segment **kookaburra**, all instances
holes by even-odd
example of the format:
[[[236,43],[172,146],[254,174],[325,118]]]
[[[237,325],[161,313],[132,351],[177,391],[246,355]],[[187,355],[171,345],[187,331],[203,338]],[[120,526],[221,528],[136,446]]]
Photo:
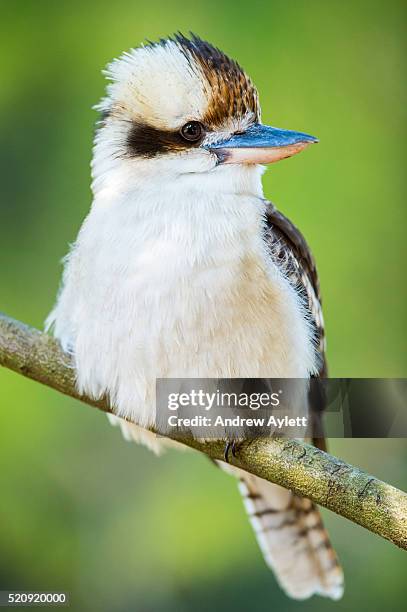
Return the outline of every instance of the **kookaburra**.
[[[308,246],[295,226],[264,198],[261,183],[262,165],[289,157],[317,141],[314,136],[262,125],[257,90],[240,66],[216,48],[197,37],[176,36],[129,51],[109,65],[107,93],[98,106],[102,114],[95,139],[92,172],[93,204],[65,261],[62,286],[56,304],[46,323],[73,357],[79,390],[93,397],[107,396],[125,436],[157,450],[165,442],[144,429],[155,424],[155,378],[306,378],[323,375],[325,366],[323,327],[316,270]],[[236,472],[245,504],[267,564],[273,569],[282,588],[293,598],[304,599],[316,593],[336,599],[342,595],[343,575],[318,513],[311,501],[245,472]]]

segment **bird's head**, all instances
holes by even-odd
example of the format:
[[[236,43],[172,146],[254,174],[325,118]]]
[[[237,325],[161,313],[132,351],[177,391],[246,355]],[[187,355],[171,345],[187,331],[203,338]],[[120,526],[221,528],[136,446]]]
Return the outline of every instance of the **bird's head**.
[[[238,64],[216,48],[195,36],[189,39],[179,34],[173,37],[132,50],[110,64],[106,72],[110,82],[107,88],[107,95],[97,107],[103,113],[96,140],[96,153],[104,167],[112,160],[126,160],[128,172],[138,163],[138,173],[149,177],[153,174],[174,177],[199,173],[218,172],[227,165],[233,164],[246,167],[274,162],[299,152],[318,139],[304,133],[267,126],[261,123],[260,108],[257,91],[250,79]]]

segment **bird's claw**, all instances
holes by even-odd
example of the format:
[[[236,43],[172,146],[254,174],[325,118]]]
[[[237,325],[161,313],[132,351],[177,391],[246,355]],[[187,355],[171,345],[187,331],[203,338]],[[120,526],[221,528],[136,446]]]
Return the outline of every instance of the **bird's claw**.
[[[229,452],[231,449],[232,455],[235,459],[236,457],[237,444],[236,440],[228,440],[225,445],[224,454],[224,459],[226,463],[229,463]]]

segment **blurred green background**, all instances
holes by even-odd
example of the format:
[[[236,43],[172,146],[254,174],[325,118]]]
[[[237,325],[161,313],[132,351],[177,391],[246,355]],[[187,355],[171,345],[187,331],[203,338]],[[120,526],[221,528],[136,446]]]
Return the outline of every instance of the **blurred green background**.
[[[320,137],[321,144],[302,155],[271,167],[264,178],[265,192],[305,233],[317,258],[323,290],[331,376],[406,376],[405,329],[405,150],[406,102],[404,44],[406,32],[406,2],[393,0],[306,0],[158,2],[73,0],[54,2],[24,0],[19,2],[1,2],[1,62],[0,113],[1,137],[0,310],[40,327],[54,301],[61,271],[59,263],[90,205],[89,170],[95,113],[91,108],[104,93],[103,66],[123,50],[177,30],[193,30],[237,58],[253,78],[260,91],[264,121],[282,127],[303,130]],[[169,452],[159,460],[145,449],[124,442],[100,413],[2,369],[0,373],[0,589],[61,589],[71,592],[72,610],[124,611],[290,610],[402,610],[405,605],[406,554],[346,520],[324,513],[346,572],[346,594],[339,604],[316,598],[303,604],[286,599],[265,566],[247,521],[234,482],[198,454]],[[405,442],[396,440],[332,441],[331,451],[401,488],[407,488]]]

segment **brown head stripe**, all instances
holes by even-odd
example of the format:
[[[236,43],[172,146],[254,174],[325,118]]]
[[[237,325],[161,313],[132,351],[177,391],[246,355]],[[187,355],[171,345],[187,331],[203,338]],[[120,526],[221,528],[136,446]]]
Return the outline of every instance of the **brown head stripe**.
[[[198,64],[208,83],[208,89],[211,93],[211,99],[203,122],[212,128],[220,127],[227,119],[238,116],[242,117],[248,113],[252,113],[255,121],[260,121],[260,109],[257,91],[250,79],[236,61],[231,59],[217,48],[193,34],[189,40],[180,33],[172,39],[177,43],[189,61],[193,58]]]
[[[206,114],[201,120],[204,126],[209,130],[215,129],[224,124],[227,119],[243,117],[248,113],[252,113],[253,121],[257,121],[261,118],[257,92],[251,81],[240,66],[218,49],[194,35],[189,40],[180,33],[171,38],[162,39],[158,42],[148,42],[150,46],[164,46],[171,42],[176,43],[189,62],[195,62],[200,68],[207,82],[210,98]],[[158,129],[145,123],[135,122],[130,131],[127,141],[127,155],[136,156],[150,157],[167,152],[184,150],[199,146],[200,142],[188,142],[184,140],[178,131]]]

